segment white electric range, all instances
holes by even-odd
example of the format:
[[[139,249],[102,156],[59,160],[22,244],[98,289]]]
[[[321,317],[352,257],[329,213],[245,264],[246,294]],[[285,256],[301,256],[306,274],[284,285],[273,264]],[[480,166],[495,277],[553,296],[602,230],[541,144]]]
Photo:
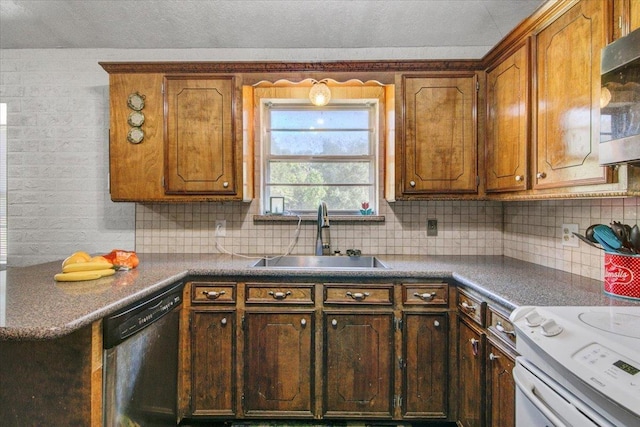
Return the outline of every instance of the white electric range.
[[[519,354],[514,372],[517,389],[516,400],[516,427],[536,426],[577,427],[591,426],[640,427],[640,306],[606,306],[592,307],[568,306],[546,307],[520,307],[513,311],[510,318],[515,327],[517,340],[516,348]]]

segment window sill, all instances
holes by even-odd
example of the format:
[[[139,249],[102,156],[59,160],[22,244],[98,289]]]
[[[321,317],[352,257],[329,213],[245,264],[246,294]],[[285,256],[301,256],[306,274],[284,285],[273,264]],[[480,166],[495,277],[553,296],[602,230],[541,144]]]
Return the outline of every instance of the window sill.
[[[385,222],[385,215],[329,215],[329,220],[332,222]],[[295,215],[254,215],[253,218],[254,223],[259,222],[297,222],[299,217]],[[301,215],[300,217],[303,222],[317,222],[317,215]]]

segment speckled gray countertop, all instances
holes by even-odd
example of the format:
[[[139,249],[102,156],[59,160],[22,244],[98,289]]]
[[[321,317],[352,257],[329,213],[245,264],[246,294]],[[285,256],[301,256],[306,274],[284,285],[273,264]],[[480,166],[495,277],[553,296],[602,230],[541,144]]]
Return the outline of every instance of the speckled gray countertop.
[[[118,272],[113,276],[85,282],[55,282],[52,277],[61,270],[61,261],[20,268],[10,268],[0,273],[0,320],[0,340],[21,340],[50,339],[65,335],[104,317],[179,280],[192,276],[213,276],[229,280],[279,280],[283,278],[299,281],[402,280],[454,278],[462,285],[480,292],[489,299],[510,309],[523,305],[640,305],[640,301],[607,296],[602,290],[602,282],[506,257],[492,256],[378,256],[390,269],[339,271],[297,270],[284,270],[250,267],[253,261],[245,258],[216,254],[138,254],[140,259],[139,268],[126,272]]]

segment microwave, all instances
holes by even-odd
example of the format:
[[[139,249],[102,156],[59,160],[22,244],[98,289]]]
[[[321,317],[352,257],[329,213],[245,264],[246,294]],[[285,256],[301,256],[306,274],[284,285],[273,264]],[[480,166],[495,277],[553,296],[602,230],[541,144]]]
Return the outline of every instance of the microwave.
[[[600,124],[599,160],[601,165],[611,165],[625,163],[640,164],[640,28],[606,46],[602,51],[601,62]]]

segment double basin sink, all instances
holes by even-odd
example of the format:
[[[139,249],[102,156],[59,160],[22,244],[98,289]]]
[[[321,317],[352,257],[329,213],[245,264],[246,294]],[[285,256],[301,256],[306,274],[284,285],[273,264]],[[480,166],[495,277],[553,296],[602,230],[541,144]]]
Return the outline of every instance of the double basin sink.
[[[388,269],[388,267],[374,256],[279,256],[262,258],[250,266],[255,267],[282,269],[308,269],[331,270],[354,270],[377,269]]]

